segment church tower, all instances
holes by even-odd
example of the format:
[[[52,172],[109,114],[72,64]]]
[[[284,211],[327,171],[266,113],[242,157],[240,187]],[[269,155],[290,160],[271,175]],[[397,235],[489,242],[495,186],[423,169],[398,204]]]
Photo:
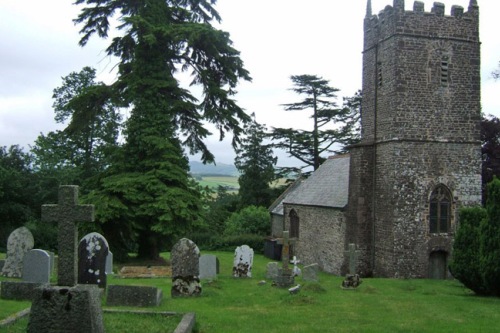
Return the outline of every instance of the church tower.
[[[426,12],[423,1],[415,1],[412,10],[405,10],[405,0],[395,0],[377,15],[372,14],[371,0],[368,0],[364,22],[362,136],[361,143],[351,149],[349,197],[345,243],[356,243],[361,251],[357,269],[361,274],[390,277],[426,277],[443,278],[447,276],[447,264],[451,257],[453,238],[458,220],[459,207],[481,203],[480,106],[480,65],[479,10],[477,1],[471,0],[466,11],[462,6],[452,6],[449,16],[443,3],[435,2],[430,12]]]

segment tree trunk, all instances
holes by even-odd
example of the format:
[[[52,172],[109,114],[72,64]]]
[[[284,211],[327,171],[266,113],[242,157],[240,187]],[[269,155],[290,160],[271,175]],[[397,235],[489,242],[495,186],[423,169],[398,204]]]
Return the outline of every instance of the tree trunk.
[[[159,244],[158,235],[155,234],[148,230],[144,230],[140,235],[138,241],[138,258],[142,259],[153,260],[158,260],[160,257],[160,248]]]

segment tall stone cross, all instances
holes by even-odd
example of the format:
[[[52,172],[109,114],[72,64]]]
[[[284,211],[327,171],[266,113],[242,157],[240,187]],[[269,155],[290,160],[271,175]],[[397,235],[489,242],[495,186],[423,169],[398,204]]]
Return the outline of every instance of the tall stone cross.
[[[289,255],[289,251],[290,245],[296,244],[294,239],[289,239],[289,231],[283,231],[283,238],[278,238],[278,239],[277,243],[283,245],[282,250],[282,262],[283,266],[282,267],[284,272],[288,272],[290,270],[289,267],[289,262],[290,260]]]
[[[58,204],[54,204],[42,205],[41,217],[43,222],[58,222],[58,286],[73,286],[77,284],[78,266],[77,254],[78,238],[78,232],[76,222],[94,222],[94,205],[78,205],[78,186],[66,185],[59,187],[58,200]]]
[[[349,250],[345,252],[349,259],[349,274],[354,275],[356,270],[357,262],[360,252],[359,250],[356,250],[356,245],[352,243],[350,243],[349,246]]]

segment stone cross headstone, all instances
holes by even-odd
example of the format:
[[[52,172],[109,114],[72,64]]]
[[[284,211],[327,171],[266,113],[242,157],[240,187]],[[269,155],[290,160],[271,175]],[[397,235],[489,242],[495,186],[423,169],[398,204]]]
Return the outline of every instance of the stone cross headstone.
[[[78,284],[96,284],[101,288],[105,288],[107,283],[106,272],[106,262],[109,250],[108,242],[101,234],[95,232],[85,235],[80,241],[78,249]]]
[[[289,231],[283,231],[283,238],[278,238],[277,240],[278,244],[282,244],[282,268],[284,272],[286,272],[290,271],[288,263],[289,263],[290,259],[290,245],[291,245],[295,244],[295,240],[289,238]]]
[[[293,260],[289,261],[294,265],[293,270],[293,275],[296,276],[300,276],[301,274],[301,269],[296,265],[301,262],[298,260],[296,256],[293,256]]]
[[[48,286],[37,289],[32,303],[27,331],[28,333],[63,332],[98,333],[104,333],[104,327],[101,304],[101,293],[97,285],[77,285],[78,266],[77,261],[77,229],[76,222],[88,222],[94,220],[94,205],[78,205],[78,186],[60,186],[59,191],[58,205],[42,205],[42,221],[58,221],[58,246],[59,250],[58,267],[58,286]]]
[[[78,186],[66,185],[59,188],[58,200],[58,204],[42,205],[42,221],[49,222],[58,222],[58,285],[63,286],[73,286],[77,284],[77,251],[78,237],[77,222],[94,222],[94,205],[78,205]]]
[[[30,231],[25,227],[21,227],[14,230],[9,236],[7,242],[7,250],[6,259],[4,265],[2,269],[2,275],[8,277],[22,277],[23,266],[23,262],[25,254],[33,248],[34,244],[34,240],[32,235]]]
[[[253,264],[254,250],[247,245],[242,245],[241,247],[237,247],[235,250],[233,264],[233,277],[252,277],[252,268]]]
[[[283,238],[278,238],[278,244],[282,244],[282,266],[279,270],[275,282],[278,287],[287,288],[294,284],[294,276],[292,271],[289,267],[290,258],[289,257],[290,249],[290,245],[293,245],[295,242],[295,240],[289,238],[289,231],[283,231]]]
[[[50,262],[50,255],[46,251],[39,249],[34,249],[26,253],[23,264],[23,281],[27,282],[36,283],[43,283],[48,284],[50,281],[50,275],[51,271]]]
[[[345,252],[349,259],[349,274],[353,275],[356,274],[356,270],[357,262],[360,252],[359,250],[356,250],[356,245],[350,242],[349,246],[349,250]]]
[[[217,257],[214,255],[209,254],[205,254],[200,257],[199,264],[199,278],[202,279],[213,279],[217,277]]]
[[[317,282],[319,281],[318,278],[319,265],[316,263],[312,263],[314,264],[308,265],[303,267],[302,274],[302,278],[304,281]]]
[[[196,296],[201,294],[202,288],[199,277],[199,263],[200,251],[194,242],[186,238],[181,238],[173,247],[171,251],[172,275],[171,297],[186,296]]]

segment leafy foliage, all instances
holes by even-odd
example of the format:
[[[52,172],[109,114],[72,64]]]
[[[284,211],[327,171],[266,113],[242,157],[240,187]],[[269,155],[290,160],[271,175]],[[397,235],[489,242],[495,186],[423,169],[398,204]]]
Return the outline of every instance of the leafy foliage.
[[[249,206],[237,212],[233,213],[230,218],[226,222],[226,227],[224,233],[226,235],[251,234],[265,236],[270,234],[270,218],[267,209],[263,207]]]
[[[494,176],[500,177],[500,120],[496,117],[490,115],[487,117],[483,116],[481,122],[481,132],[482,154],[482,172],[483,204],[486,204],[486,185],[493,180]]]
[[[306,97],[301,101],[284,105],[286,111],[308,111],[312,112],[313,125],[311,130],[300,130],[288,128],[273,128],[272,137],[275,141],[275,147],[286,150],[290,156],[296,158],[305,164],[304,168],[311,165],[315,171],[325,159],[322,154],[335,152],[332,147],[336,144],[345,144],[352,143],[360,135],[355,133],[356,128],[359,127],[359,111],[361,95],[358,91],[355,97],[346,99],[344,107],[339,108],[336,101],[338,89],[330,86],[329,81],[314,75],[296,75],[291,77],[294,86],[291,90]]]
[[[272,145],[263,143],[266,137],[266,130],[265,126],[258,124],[254,118],[252,122],[247,125],[245,129],[247,137],[236,151],[235,165],[240,173],[239,181],[239,194],[242,206],[244,207],[252,205],[265,207],[269,206],[274,198],[274,194],[270,187],[271,182],[276,179],[275,171],[274,167],[278,159],[273,156]]]
[[[37,192],[37,185],[36,176],[31,169],[32,157],[29,153],[25,153],[17,144],[9,147],[0,147],[0,214],[2,221],[0,224],[0,248],[5,249],[8,236],[15,229],[36,218],[36,212],[39,211],[37,196],[33,194]]]
[[[468,288],[479,294],[486,294],[487,292],[484,286],[480,268],[480,225],[483,220],[487,218],[487,213],[485,209],[481,207],[468,207],[460,209],[460,226],[456,233],[453,248],[453,260],[450,264],[450,270],[455,278],[464,284]]]
[[[487,186],[488,196],[486,207],[488,217],[482,221],[480,228],[480,252],[481,256],[480,261],[480,266],[484,284],[489,293],[496,296],[500,296],[500,179],[495,177]]]
[[[493,181],[488,184],[487,188],[488,192],[486,209],[478,208],[461,209],[460,222],[460,226],[457,232],[454,247],[454,258],[450,268],[455,277],[461,281],[467,287],[471,289],[478,294],[487,295],[500,296],[500,183],[500,179],[494,177]]]

